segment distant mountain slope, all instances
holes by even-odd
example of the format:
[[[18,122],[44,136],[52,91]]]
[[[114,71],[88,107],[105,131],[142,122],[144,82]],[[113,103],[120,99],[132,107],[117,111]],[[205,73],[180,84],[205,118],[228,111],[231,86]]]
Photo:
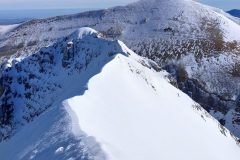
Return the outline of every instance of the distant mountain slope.
[[[170,84],[169,74],[161,69],[152,61],[138,56],[129,49],[120,41],[108,41],[100,37],[99,33],[89,28],[82,28],[50,47],[43,49],[39,52],[16,62],[15,58],[10,64],[8,75],[12,82],[10,92],[15,92],[16,97],[21,96],[23,98],[13,101],[22,104],[15,116],[23,125],[25,120],[32,121],[16,131],[15,135],[8,140],[0,143],[0,159],[9,160],[24,160],[31,159],[44,160],[48,159],[55,160],[69,160],[73,159],[80,160],[135,160],[158,159],[177,160],[181,159],[188,160],[214,160],[212,159],[223,160],[227,159],[238,160],[240,155],[240,148],[236,139],[201,107],[185,94]],[[38,112],[46,109],[47,102],[52,102],[50,107],[42,113]],[[30,78],[27,85],[24,79],[28,77]],[[19,79],[23,80],[23,85],[19,84]],[[21,70],[18,75],[13,74]],[[39,74],[38,69],[43,70]],[[15,107],[19,107],[16,103]]]
[[[231,14],[231,15],[236,17],[240,17],[240,10],[236,9],[234,9],[227,12],[227,13]]]
[[[228,127],[235,135],[240,137],[240,71],[239,67],[240,61],[239,53],[240,51],[240,25],[236,19],[222,11],[196,2],[191,0],[142,0],[125,6],[116,7],[104,10],[86,12],[78,14],[31,21],[23,24],[14,30],[0,37],[0,53],[2,56],[16,54],[16,55],[36,53],[39,49],[54,44],[58,39],[71,33],[79,27],[91,27],[101,32],[103,36],[108,37],[108,39],[119,39],[126,43],[133,51],[154,61],[165,69],[170,72],[177,82],[177,86],[199,103],[224,125]]]

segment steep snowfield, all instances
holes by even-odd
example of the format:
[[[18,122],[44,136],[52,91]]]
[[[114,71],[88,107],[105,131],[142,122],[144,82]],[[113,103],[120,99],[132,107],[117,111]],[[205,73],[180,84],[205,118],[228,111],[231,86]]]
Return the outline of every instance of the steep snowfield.
[[[63,40],[51,47],[44,49],[50,52],[45,53],[45,58],[53,53],[54,57],[55,66],[49,67],[48,73],[40,73],[48,77],[47,82],[51,84],[60,83],[61,89],[54,91],[50,91],[43,89],[49,86],[43,83],[35,83],[32,81],[30,85],[36,87],[40,86],[39,91],[35,93],[36,97],[41,91],[45,94],[44,99],[38,99],[47,102],[51,99],[55,99],[51,107],[34,119],[34,121],[19,129],[13,137],[0,143],[0,159],[9,160],[28,160],[32,159],[41,160],[49,159],[54,160],[71,160],[75,159],[100,160],[106,159],[113,160],[135,160],[158,159],[177,160],[181,159],[188,160],[211,160],[215,159],[220,160],[238,160],[240,155],[240,149],[234,137],[205,111],[185,94],[171,85],[168,73],[160,70],[154,62],[138,56],[130,50],[120,41],[107,41],[99,37],[98,32],[88,28],[84,28],[75,32],[66,39],[74,43],[74,59],[69,58],[70,66],[61,67],[62,63],[57,62],[62,59],[58,52],[58,45],[61,46],[68,41]],[[27,63],[29,68],[31,68],[31,56],[19,61],[22,67]],[[79,70],[73,67],[79,63],[84,65],[88,62],[86,66]],[[34,97],[27,101],[34,103]],[[91,48],[90,52],[82,51],[83,47],[86,51]],[[93,57],[87,60],[86,57]],[[49,76],[52,74],[57,74],[54,76]],[[26,59],[27,62],[21,63]],[[26,116],[29,114],[25,112]]]
[[[229,159],[238,159],[240,153],[239,149],[231,139],[228,133],[226,137],[221,133],[215,120],[202,111],[194,111],[195,103],[187,96],[177,89],[170,85],[168,81],[164,78],[163,73],[158,73],[143,66],[131,57],[125,57],[121,55],[117,55],[111,62],[104,67],[101,73],[91,79],[88,84],[88,89],[84,95],[74,97],[64,102],[66,108],[70,108],[75,119],[73,130],[78,134],[77,130],[81,130],[89,136],[93,136],[100,144],[108,159],[115,160],[129,160],[164,159],[173,160],[182,159],[188,160],[196,159],[194,160]]]
[[[11,25],[0,25],[0,35],[2,35],[12,30],[18,26],[20,25],[18,24],[15,24]]]

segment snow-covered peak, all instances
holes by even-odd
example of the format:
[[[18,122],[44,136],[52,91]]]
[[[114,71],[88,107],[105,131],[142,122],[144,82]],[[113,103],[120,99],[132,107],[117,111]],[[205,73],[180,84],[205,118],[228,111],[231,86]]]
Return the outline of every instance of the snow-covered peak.
[[[70,38],[77,39],[82,39],[86,37],[94,37],[94,38],[98,37],[98,32],[95,30],[91,28],[87,27],[82,27],[84,28],[80,28],[78,29],[70,35]]]
[[[68,77],[75,69],[83,73],[93,58],[101,56],[102,60],[96,61],[96,65],[102,64],[106,65],[110,60],[107,58],[120,52],[126,53],[125,47],[116,41],[108,41],[92,37],[80,39],[77,33],[74,38],[68,37],[59,43],[58,39],[68,35],[80,27],[89,26],[101,32],[105,36],[115,39],[120,39],[138,54],[150,58],[159,64],[169,69],[178,81],[179,87],[200,103],[214,114],[219,114],[215,117],[232,130],[234,134],[239,136],[240,131],[239,114],[239,108],[236,106],[239,95],[240,84],[239,73],[239,65],[240,61],[239,56],[240,47],[235,40],[239,41],[240,29],[239,25],[224,14],[210,7],[193,1],[169,0],[162,0],[160,1],[141,1],[126,6],[110,8],[105,10],[87,12],[74,15],[55,17],[42,20],[34,20],[21,25],[16,29],[3,36],[0,37],[0,55],[7,55],[14,54],[17,50],[18,55],[26,52],[30,55],[40,50],[41,55],[30,56],[31,61],[42,62],[38,65],[28,64],[26,60],[24,65],[25,71],[24,82],[30,79],[35,82],[34,87],[29,89],[35,91],[35,86],[39,81],[34,79],[40,78],[37,74],[32,80],[32,73],[35,69],[39,69],[41,77],[47,77],[42,81],[47,82],[53,75],[47,72],[52,65],[48,66],[48,63],[56,63],[59,67],[55,68],[57,75],[64,75],[64,77]],[[26,119],[36,116],[34,111],[37,110],[31,104],[36,102],[33,99],[27,106],[31,113],[27,113]],[[27,93],[20,96],[45,98],[46,93],[39,95],[33,95]],[[49,89],[54,90],[62,87],[57,85],[51,88],[52,82],[48,87],[44,87],[43,91],[47,93]],[[14,68],[9,76],[5,79],[9,84],[12,80],[11,75],[17,75]],[[77,63],[72,61],[72,51],[76,51],[75,49],[80,52],[75,52],[77,56]],[[44,104],[38,104],[37,107],[42,106],[48,107],[48,103],[52,101],[46,99]],[[15,76],[14,81],[23,82]],[[40,49],[46,46],[50,46],[50,48],[45,49]],[[19,90],[29,85],[22,85]],[[12,94],[18,96],[17,91]],[[52,60],[53,54],[56,59]],[[106,57],[108,62],[103,61]],[[17,86],[11,85],[13,89]],[[229,112],[228,116],[223,115]],[[22,69],[17,66],[16,69]],[[68,70],[63,73],[62,70]],[[69,81],[69,87],[72,83]],[[22,106],[21,102],[18,106]],[[61,82],[55,84],[61,84]]]
[[[39,42],[37,45],[44,46],[51,43],[62,36],[66,36],[81,27],[89,26],[99,31],[102,31],[113,37],[117,37],[129,44],[132,44],[132,41],[141,41],[141,39],[137,40],[134,38],[140,36],[144,39],[164,39],[166,40],[172,37],[177,40],[188,39],[210,39],[216,32],[220,31],[225,41],[240,40],[238,36],[240,33],[240,26],[220,12],[216,12],[213,8],[191,0],[152,0],[150,1],[142,0],[126,6],[112,8],[104,10],[87,12],[74,15],[55,17],[44,20],[35,20],[23,24],[14,31],[6,35],[1,41],[0,37],[0,46],[6,45],[13,42],[15,46],[23,43],[28,47],[28,43]],[[94,33],[94,31],[90,31],[86,28],[80,32],[90,33]],[[214,31],[212,31],[212,26],[216,27]]]
[[[236,35],[240,35],[240,27],[235,22],[231,20],[223,14],[218,12],[215,12],[213,8],[191,0],[150,0],[152,1],[142,0],[126,6],[112,8],[104,10],[87,12],[74,15],[55,17],[44,20],[36,20],[25,23],[12,32],[6,35],[1,41],[0,37],[0,47],[4,45],[9,45],[9,43],[14,43],[14,45],[24,44],[31,47],[33,42],[41,42],[36,44],[39,46],[44,46],[51,43],[62,36],[66,36],[81,27],[89,26],[99,31],[105,32],[108,36],[117,37],[129,44],[134,43],[131,41],[141,41],[141,39],[137,39],[134,37],[142,37],[143,41],[154,39],[162,39],[166,40],[173,37],[177,40],[188,39],[210,39],[212,35],[219,31],[225,41],[240,40],[240,38]],[[90,33],[94,33],[94,31],[82,31],[80,32]],[[214,25],[215,30],[211,29]]]

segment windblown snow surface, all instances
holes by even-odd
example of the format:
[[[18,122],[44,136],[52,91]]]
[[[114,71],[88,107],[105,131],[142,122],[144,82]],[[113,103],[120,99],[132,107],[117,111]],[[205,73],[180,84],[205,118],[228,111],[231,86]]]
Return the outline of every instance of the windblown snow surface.
[[[83,131],[88,135],[95,137],[96,141],[100,143],[104,151],[109,159],[126,160],[166,159],[171,160],[176,159],[200,159],[225,159],[231,157],[230,159],[238,159],[239,153],[239,147],[235,146],[235,142],[224,136],[220,133],[215,121],[208,118],[204,120],[194,112],[194,102],[188,97],[180,91],[169,84],[167,80],[163,78],[163,73],[157,73],[142,66],[134,60],[118,54],[115,59],[111,62],[103,69],[102,73],[94,77],[89,83],[89,88],[83,96],[78,96],[65,101],[65,106],[72,110],[72,114],[77,118],[76,125],[72,127],[76,133],[77,128]],[[220,145],[222,152],[217,149]],[[230,148],[232,153],[227,153]]]
[[[235,139],[232,135],[197,104],[185,94],[170,84],[169,76],[167,72],[158,69],[154,62],[138,56],[130,50],[120,41],[108,42],[101,38],[85,38],[97,32],[88,28],[84,28],[75,33],[73,43],[81,41],[81,45],[86,44],[93,45],[92,48],[97,48],[101,43],[98,55],[94,58],[82,72],[71,72],[71,76],[66,74],[67,69],[58,68],[63,86],[61,94],[56,95],[55,100],[61,97],[69,97],[63,100],[55,101],[51,108],[46,111],[37,118],[31,123],[24,126],[10,139],[0,143],[0,160],[30,160],[28,159],[44,160],[48,159],[55,160],[101,160],[105,159],[114,160],[203,160],[238,160],[240,156],[240,149]],[[107,43],[109,48],[114,48],[117,44],[121,48],[117,53],[107,54],[106,45]],[[75,54],[75,60],[71,63],[80,62]],[[93,49],[92,55],[97,51]],[[84,54],[78,57],[85,57]]]

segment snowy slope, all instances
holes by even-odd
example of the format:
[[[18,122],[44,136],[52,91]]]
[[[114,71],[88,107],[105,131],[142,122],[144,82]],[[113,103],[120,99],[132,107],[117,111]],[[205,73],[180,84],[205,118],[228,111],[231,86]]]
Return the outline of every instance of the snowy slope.
[[[237,36],[240,32],[238,25],[228,17],[226,13],[221,10],[201,4],[191,0],[140,0],[140,1],[124,6],[116,7],[104,10],[86,12],[67,16],[61,16],[45,19],[35,20],[22,24],[20,28],[7,35],[8,40],[15,40],[17,44],[22,42],[37,41],[41,42],[45,40],[51,41],[63,36],[66,36],[78,28],[86,26],[92,27],[99,30],[99,31],[112,32],[113,36],[118,36],[129,43],[131,39],[143,34],[142,38],[147,39],[151,38],[158,39],[160,34],[163,36],[170,38],[171,32],[164,33],[164,29],[170,27],[175,33],[175,37],[179,39],[186,38],[208,38],[206,28],[203,28],[204,23],[217,23],[217,25],[222,31],[226,41],[240,40],[240,37]],[[234,30],[236,34],[232,34]]]
[[[42,87],[36,94],[37,95],[44,90],[45,97],[42,101],[43,102],[53,98],[54,102],[51,107],[37,117],[34,117],[34,121],[19,129],[13,137],[6,141],[0,143],[0,159],[9,160],[15,159],[22,160],[35,159],[43,160],[47,159],[56,160],[76,159],[101,160],[105,159],[114,160],[132,160],[161,159],[176,160],[180,159],[189,160],[195,159],[200,160],[204,159],[209,160],[215,159],[222,160],[228,159],[232,160],[239,159],[240,149],[234,137],[205,111],[196,103],[185,94],[171,85],[169,79],[168,73],[160,70],[156,64],[152,61],[138,56],[130,50],[120,41],[107,41],[99,37],[98,32],[88,28],[83,28],[69,36],[66,41],[61,41],[52,48],[51,47],[44,49],[55,53],[54,62],[57,62],[48,71],[55,76],[45,73],[48,78],[48,83],[55,83],[58,81],[61,87],[55,91],[45,91],[46,83],[37,83],[31,82],[31,86]],[[69,40],[71,40],[74,44],[75,49],[74,54],[70,67],[62,67],[61,59],[64,58],[59,55],[57,45],[61,46]],[[25,63],[31,68],[31,56],[19,61],[23,68]],[[82,64],[86,66],[79,70],[75,69],[76,64]],[[83,47],[87,50],[91,48],[90,52],[82,51]],[[91,57],[86,65],[87,57]],[[51,53],[45,53],[45,58]],[[34,96],[30,101],[34,102]],[[24,60],[28,62],[22,63]]]
[[[50,46],[63,36],[67,36],[79,27],[91,27],[102,32],[102,34],[110,39],[120,39],[138,54],[144,56],[153,60],[171,73],[176,78],[178,87],[199,103],[224,125],[228,127],[235,135],[240,137],[240,68],[239,70],[240,59],[239,55],[240,49],[240,21],[221,10],[201,4],[191,0],[142,0],[128,5],[103,10],[86,12],[73,15],[63,16],[39,20],[34,20],[23,24],[16,29],[1,37],[0,35],[0,56],[15,54],[31,54],[36,52],[43,47]]]
[[[194,111],[195,103],[187,96],[177,89],[170,85],[168,81],[164,78],[163,73],[157,73],[143,66],[131,57],[126,57],[119,55],[107,65],[104,67],[102,73],[92,78],[88,85],[88,89],[83,96],[77,96],[66,101],[65,105],[73,111],[73,116],[77,117],[77,126],[74,126],[74,130],[80,129],[90,136],[93,136],[100,144],[108,159],[117,160],[130,160],[163,159],[174,160],[181,159],[190,160],[194,159],[198,160],[207,159],[205,160],[216,159],[238,159],[240,152],[234,141],[226,137],[219,132],[219,127],[216,122],[204,111]],[[229,154],[227,152],[231,150]]]
[[[66,93],[69,88],[72,87],[72,81],[79,79],[79,74],[84,71],[92,60],[99,56],[103,57],[102,61],[89,76],[96,73],[106,61],[105,59],[116,53],[120,53],[123,52],[117,41],[108,41],[103,39],[99,39],[99,33],[88,28],[84,28],[76,31],[69,36],[61,39],[56,43],[54,45],[43,48],[40,51],[30,55],[26,54],[20,56],[16,55],[8,59],[3,59],[1,66],[1,74],[0,81],[1,93],[0,102],[1,106],[0,115],[0,141],[12,135],[13,131],[15,131],[23,125],[30,122],[35,118],[52,106],[55,101],[66,99],[66,95],[62,95],[62,91]],[[68,43],[73,43],[73,46],[69,47]],[[83,81],[88,79],[81,78]]]
[[[0,40],[0,55],[15,54],[17,50],[19,54],[27,52],[30,54],[41,48],[50,45],[58,39],[71,33],[77,28],[88,26],[100,31],[109,37],[117,38],[123,41],[133,50],[138,54],[150,58],[162,66],[167,67],[170,65],[177,65],[190,56],[194,58],[195,64],[190,62],[181,64],[185,67],[195,69],[188,71],[189,78],[200,81],[201,86],[206,91],[205,95],[210,93],[210,98],[217,99],[213,96],[223,97],[228,96],[220,99],[228,100],[239,96],[238,90],[240,89],[239,82],[239,78],[240,72],[235,78],[231,73],[240,61],[237,55],[240,51],[240,45],[236,42],[240,40],[240,27],[238,22],[231,16],[221,10],[198,3],[194,1],[188,0],[139,0],[141,1],[121,7],[116,7],[104,10],[87,12],[73,15],[57,17],[41,20],[36,20],[25,23],[12,32],[8,34]],[[235,100],[229,102],[215,99],[215,103],[221,103],[222,108],[235,108]],[[214,71],[202,68],[205,62],[204,57],[209,58],[214,58],[215,63],[210,64]],[[229,55],[229,61],[228,62],[223,61],[219,64],[216,60],[223,55]],[[218,105],[205,104],[206,108],[215,108],[214,111],[219,111]],[[211,81],[222,81],[225,85],[216,85]],[[224,67],[230,61],[232,62],[230,66]],[[224,80],[219,74],[229,78]],[[203,84],[211,82],[211,87]],[[198,101],[204,104],[206,102]]]

